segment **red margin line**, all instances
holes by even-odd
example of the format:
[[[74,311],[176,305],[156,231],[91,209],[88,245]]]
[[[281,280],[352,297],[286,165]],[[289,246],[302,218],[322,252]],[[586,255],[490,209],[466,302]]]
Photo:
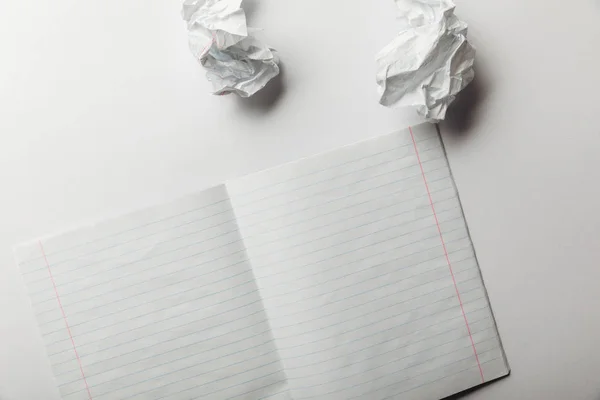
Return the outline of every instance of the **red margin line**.
[[[460,295],[447,250],[443,237],[441,229],[432,198],[428,185],[423,167],[421,162],[416,143],[411,126],[409,130],[422,176],[426,189],[432,211],[440,238],[446,259],[455,289],[462,313],[467,329],[481,377],[482,383],[485,382],[484,376],[477,352],[474,341],[473,340],[471,331]]]
[[[65,312],[61,303],[56,284],[51,271],[50,266],[41,241],[38,241],[40,249],[48,269],[49,276],[53,286],[58,304],[62,314],[73,348],[82,376],[88,395],[90,400],[92,400],[91,392],[85,376],[80,358],[76,349],[76,347],[66,316]]]

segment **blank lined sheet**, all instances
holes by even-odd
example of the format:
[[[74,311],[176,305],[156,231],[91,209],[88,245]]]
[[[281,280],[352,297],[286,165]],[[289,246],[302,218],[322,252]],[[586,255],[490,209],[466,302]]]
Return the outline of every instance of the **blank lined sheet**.
[[[16,251],[22,273],[28,289],[60,393],[65,400],[94,399],[168,399],[262,398],[285,399],[285,377],[250,266],[224,185],[171,204],[148,210],[69,234],[18,247]]]
[[[227,185],[288,380],[293,399],[438,399],[507,374],[508,370],[457,195],[439,136],[432,126],[423,126],[412,130],[384,136],[233,181]]]
[[[181,200],[15,247],[16,258],[29,294],[59,392],[64,400],[319,399],[328,400],[439,399],[508,374],[508,368],[457,194],[439,135],[431,124],[375,138],[225,183]]]

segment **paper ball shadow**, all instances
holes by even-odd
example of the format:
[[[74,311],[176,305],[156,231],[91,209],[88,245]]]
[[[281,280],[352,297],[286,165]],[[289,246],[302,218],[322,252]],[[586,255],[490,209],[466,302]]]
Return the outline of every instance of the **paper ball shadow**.
[[[276,107],[283,97],[285,92],[284,79],[284,68],[280,60],[279,65],[280,71],[278,75],[272,79],[260,90],[253,95],[247,98],[242,98],[235,95],[238,104],[240,108],[246,111],[253,112],[267,113]],[[261,0],[243,0],[241,6],[245,13],[248,26],[252,26],[256,19],[261,5]]]
[[[245,12],[248,25],[252,24],[260,6],[258,1],[256,0],[243,0],[242,4],[242,8]]]
[[[472,82],[461,92],[457,96],[455,100],[449,107],[445,119],[441,124],[442,132],[459,138],[466,137],[474,132],[476,124],[481,116],[481,107],[487,97],[489,90],[489,83],[486,77],[485,70],[476,62],[475,69],[475,76]]]
[[[275,108],[284,96],[286,90],[284,83],[284,68],[281,62],[279,64],[280,71],[278,75],[267,83],[265,87],[254,94],[254,95],[247,98],[242,98],[238,97],[237,100],[240,107],[249,111],[256,111],[264,113],[268,112]]]

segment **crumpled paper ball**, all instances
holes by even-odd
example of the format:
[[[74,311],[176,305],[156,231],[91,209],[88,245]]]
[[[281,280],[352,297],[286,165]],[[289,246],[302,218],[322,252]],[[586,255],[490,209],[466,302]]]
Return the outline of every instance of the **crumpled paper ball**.
[[[454,14],[455,5],[449,0],[394,0],[400,11],[400,31],[397,37],[377,55],[377,84],[379,89],[381,105],[392,107],[400,107],[413,106],[421,116],[430,121],[435,122],[444,119],[447,109],[458,93],[466,87],[474,78],[473,64],[476,50],[467,40],[467,24],[457,18]]]
[[[242,0],[185,0],[183,4],[182,17],[187,23],[190,50],[207,71],[207,78],[212,84],[214,94],[222,94],[235,93],[242,97],[247,97],[251,96],[264,87],[267,82],[279,74],[278,58],[274,50],[268,47],[255,38],[249,35],[245,13],[241,6]]]

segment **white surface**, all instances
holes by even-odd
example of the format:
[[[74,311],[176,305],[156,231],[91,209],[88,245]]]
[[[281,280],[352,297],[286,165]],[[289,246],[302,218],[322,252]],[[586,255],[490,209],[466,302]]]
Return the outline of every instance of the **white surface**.
[[[0,253],[0,303],[2,315],[0,357],[0,400],[58,399],[30,308],[12,258],[11,245],[35,236],[176,197],[220,181],[360,139],[398,129],[415,122],[406,117],[412,113],[386,109],[376,102],[374,55],[395,35],[394,2],[255,0],[249,23],[265,28],[261,36],[281,53],[285,93],[269,108],[230,96],[212,97],[202,69],[190,56],[178,1],[143,0],[87,2],[58,0],[51,2],[7,1],[0,3],[0,104],[1,108],[0,183],[2,187]],[[597,344],[600,333],[598,246],[600,242],[599,192],[595,186],[600,176],[600,130],[597,123],[600,107],[594,92],[600,87],[600,55],[597,44],[600,33],[600,1],[578,0],[568,6],[557,0],[458,0],[456,13],[470,25],[469,37],[478,48],[474,90],[466,90],[479,99],[462,127],[463,135],[443,135],[513,375],[470,394],[468,399],[598,399],[600,395],[600,348]],[[451,123],[441,127],[449,133]]]

